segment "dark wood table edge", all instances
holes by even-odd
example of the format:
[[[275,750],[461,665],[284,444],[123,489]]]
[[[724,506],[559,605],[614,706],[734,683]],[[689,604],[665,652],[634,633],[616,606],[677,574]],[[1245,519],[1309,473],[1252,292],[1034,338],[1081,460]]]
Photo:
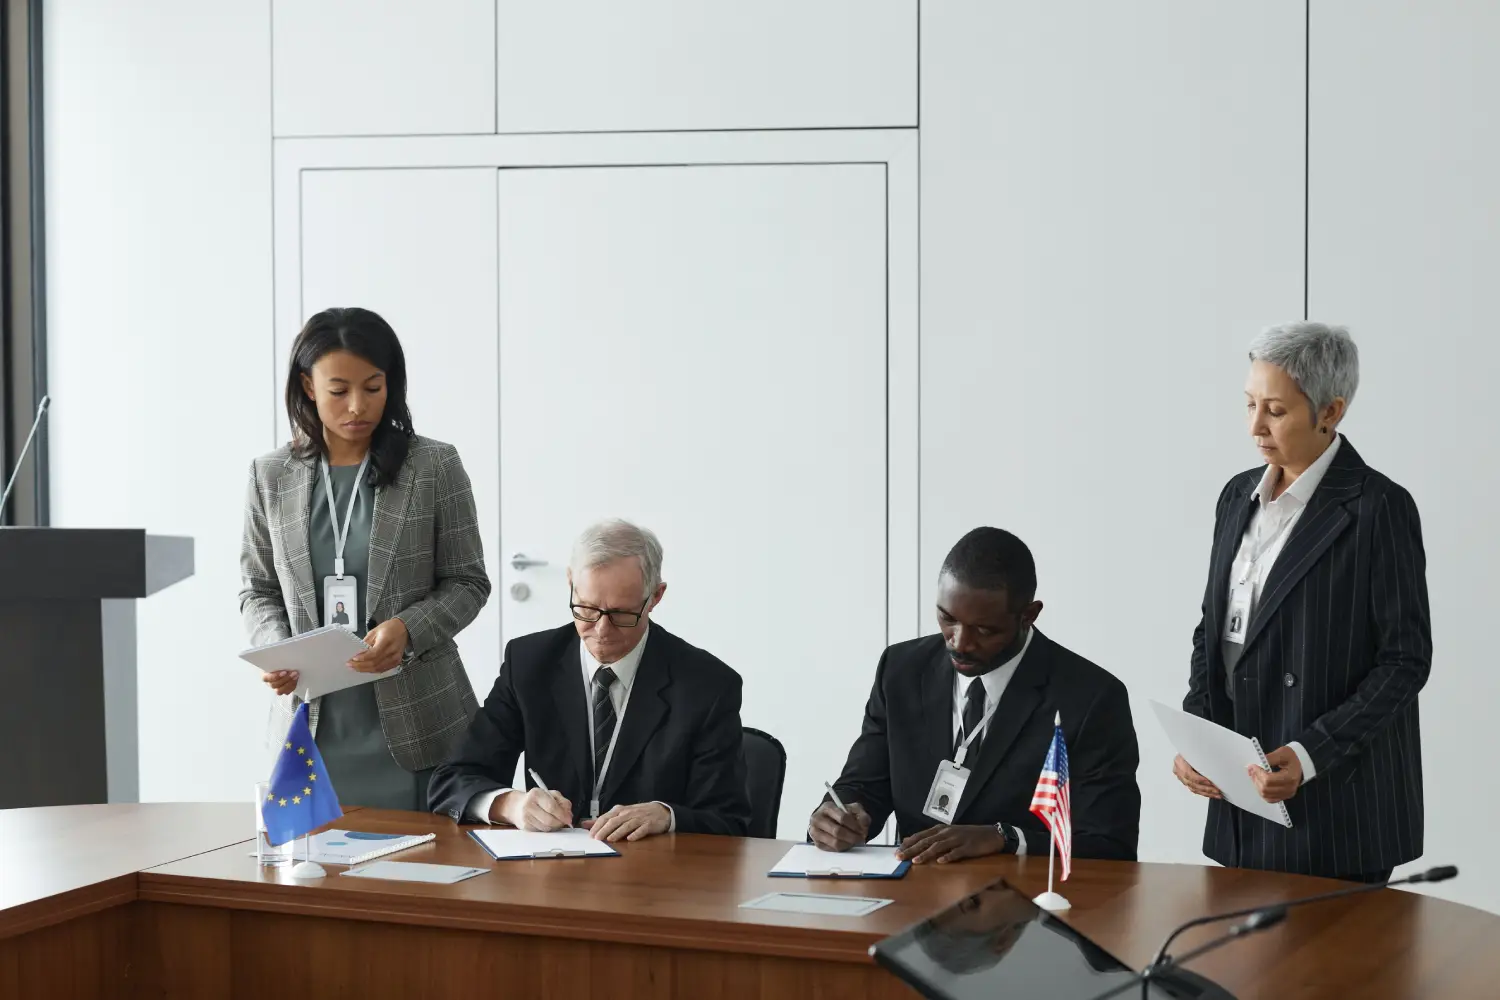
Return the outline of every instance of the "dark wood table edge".
[[[0,940],[18,936],[83,917],[104,910],[130,903],[137,898],[139,873],[133,873],[119,876],[12,907],[0,912]]]
[[[581,919],[577,910],[409,895],[385,896],[360,891],[345,900],[310,894],[301,886],[278,883],[227,882],[147,871],[140,874],[138,899],[149,902],[467,930],[704,951],[725,952],[854,964],[871,964],[868,947],[887,936],[881,933],[766,925],[748,928],[745,924],[712,920],[653,916],[621,918],[619,914],[601,913],[594,919]]]

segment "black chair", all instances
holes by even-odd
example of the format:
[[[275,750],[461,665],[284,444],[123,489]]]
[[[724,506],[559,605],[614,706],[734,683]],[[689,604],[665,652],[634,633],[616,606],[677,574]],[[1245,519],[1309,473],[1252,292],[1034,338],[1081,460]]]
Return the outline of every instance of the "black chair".
[[[768,733],[749,727],[743,727],[742,755],[746,766],[746,784],[752,813],[748,834],[753,837],[775,839],[786,768],[787,756],[782,744]]]

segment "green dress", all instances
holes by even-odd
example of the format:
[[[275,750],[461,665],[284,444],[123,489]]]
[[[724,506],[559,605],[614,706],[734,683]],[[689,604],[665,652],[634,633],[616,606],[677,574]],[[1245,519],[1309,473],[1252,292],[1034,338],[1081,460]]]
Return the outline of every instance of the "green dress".
[[[427,811],[427,785],[433,770],[407,771],[391,756],[383,730],[373,684],[365,684],[321,697],[315,740],[342,805]],[[370,612],[363,602],[368,592],[369,545],[374,503],[374,489],[366,482],[360,482],[344,550],[346,577],[353,577],[362,601],[358,611],[357,634],[363,637]],[[336,533],[320,471],[313,493],[309,537],[320,623],[326,619],[323,603],[323,580],[334,573]],[[330,467],[338,518],[346,517],[359,466]]]

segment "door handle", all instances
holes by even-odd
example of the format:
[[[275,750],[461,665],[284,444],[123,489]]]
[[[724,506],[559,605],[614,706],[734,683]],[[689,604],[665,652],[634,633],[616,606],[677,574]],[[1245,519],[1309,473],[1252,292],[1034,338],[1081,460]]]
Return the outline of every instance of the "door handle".
[[[509,562],[513,568],[518,571],[524,570],[528,568],[546,566],[547,564],[546,560],[531,559],[526,557],[524,553],[514,553]]]

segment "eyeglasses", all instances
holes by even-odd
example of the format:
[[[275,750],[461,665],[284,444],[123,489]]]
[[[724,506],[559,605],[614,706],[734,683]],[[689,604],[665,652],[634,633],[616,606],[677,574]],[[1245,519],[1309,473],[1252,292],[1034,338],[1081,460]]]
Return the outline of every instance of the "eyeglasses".
[[[637,627],[650,601],[648,596],[637,611],[617,609],[601,609],[596,607],[571,603],[574,592],[570,586],[570,608],[574,618],[585,623],[596,623],[606,616],[615,627],[626,628]]]

